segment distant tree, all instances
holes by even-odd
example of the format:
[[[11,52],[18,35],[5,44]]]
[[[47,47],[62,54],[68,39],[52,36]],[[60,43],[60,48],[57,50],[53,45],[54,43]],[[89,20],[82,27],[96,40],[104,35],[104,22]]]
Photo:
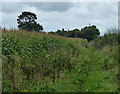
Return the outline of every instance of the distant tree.
[[[76,28],[76,29],[73,30],[74,34],[74,37],[78,37],[76,38],[80,37],[81,32],[80,31],[80,30]]]
[[[88,39],[86,40],[90,41],[94,39],[98,36],[100,35],[100,33],[98,29],[97,30],[96,26],[92,25],[94,26],[84,27],[85,28],[81,29],[81,32],[82,38]]]
[[[55,34],[55,32],[51,31],[49,32],[47,33],[49,34]]]
[[[34,31],[38,31],[38,32],[43,30],[43,26],[38,23],[39,24],[35,24],[35,26],[34,29],[35,27]]]
[[[63,31],[65,31],[63,27],[62,30]]]
[[[62,30],[57,30],[57,31],[53,33],[54,32],[50,32],[50,33],[55,34],[66,37],[79,38],[83,38],[88,40],[89,41],[90,41],[98,37],[100,34],[99,30],[97,29],[95,25],[91,26],[90,27],[90,23],[88,27],[87,26],[80,30],[76,28],[76,29],[65,31],[63,27]]]
[[[68,37],[70,37],[74,38],[75,36],[75,32],[73,32],[72,30],[68,32]]]
[[[67,34],[68,32],[68,37],[70,37],[74,38],[74,37],[78,38],[80,35],[80,30],[76,28],[76,29],[68,31]]]
[[[17,21],[19,30],[20,29],[22,29],[30,31],[38,31],[38,32],[42,30],[43,30],[43,26],[36,22],[37,17],[36,14],[29,12],[25,12],[27,11],[23,12],[22,13],[19,17],[18,15]]]
[[[56,34],[57,34],[61,36],[65,36],[67,31],[63,30],[65,29],[63,27],[62,30],[57,30]]]
[[[65,35],[64,34],[63,35],[61,30],[57,30],[56,33],[57,34],[61,36]]]

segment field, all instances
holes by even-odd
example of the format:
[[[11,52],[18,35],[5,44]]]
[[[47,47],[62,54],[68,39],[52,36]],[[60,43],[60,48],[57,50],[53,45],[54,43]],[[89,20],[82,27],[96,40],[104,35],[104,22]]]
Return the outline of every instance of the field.
[[[117,34],[108,34],[104,36],[89,42],[88,43],[86,39],[74,38],[68,38],[37,32],[32,32],[22,31],[12,30],[14,31],[3,30],[2,33],[2,91],[5,92],[118,92],[119,85],[118,84],[118,42],[117,37],[116,39]]]

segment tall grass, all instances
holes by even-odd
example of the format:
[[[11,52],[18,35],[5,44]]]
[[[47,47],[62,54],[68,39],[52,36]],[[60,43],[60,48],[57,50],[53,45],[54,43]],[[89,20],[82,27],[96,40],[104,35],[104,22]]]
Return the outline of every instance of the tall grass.
[[[2,91],[5,92],[101,92],[99,91],[106,92],[116,92],[118,88],[118,80],[116,76],[118,72],[118,66],[117,68],[118,60],[117,62],[118,56],[117,54],[118,46],[117,44],[115,45],[104,47],[102,50],[94,48],[94,46],[88,46],[87,48],[88,43],[87,40],[85,40],[77,38],[76,39],[72,38],[66,38],[58,36],[51,35],[43,33],[36,32],[16,31],[12,30],[14,31],[3,30],[2,37]]]
[[[90,43],[88,44],[92,44],[95,48],[103,48],[105,46],[112,46],[119,45],[120,39],[120,34],[118,30],[119,29],[113,28],[109,28],[108,30],[107,28],[106,34],[105,32],[104,36],[100,36],[96,39],[95,39]]]

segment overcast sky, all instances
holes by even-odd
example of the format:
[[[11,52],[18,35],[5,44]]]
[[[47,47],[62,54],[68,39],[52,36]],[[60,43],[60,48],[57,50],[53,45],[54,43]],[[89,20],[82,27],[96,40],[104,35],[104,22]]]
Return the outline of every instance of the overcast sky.
[[[44,31],[48,32],[51,31],[56,31],[56,30],[64,28],[66,30],[71,30],[77,28],[79,29],[84,28],[84,27],[89,25],[89,23],[92,25],[96,25],[97,27],[100,31],[101,35],[103,35],[107,28],[113,27],[117,27],[118,25],[118,3],[116,2],[3,2],[2,5],[2,9],[0,12],[1,15],[2,13],[2,26],[8,28],[8,29],[13,28],[17,28],[17,16],[18,16],[24,11],[29,11],[35,13],[37,16],[37,22],[43,25],[44,29]]]

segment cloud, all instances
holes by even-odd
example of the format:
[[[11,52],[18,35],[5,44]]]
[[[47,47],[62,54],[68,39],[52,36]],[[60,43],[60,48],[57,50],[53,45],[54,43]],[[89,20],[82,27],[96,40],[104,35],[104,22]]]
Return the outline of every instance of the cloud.
[[[24,5],[28,5],[29,7],[33,6],[31,7],[36,7],[38,10],[42,10],[50,12],[52,11],[56,11],[61,12],[69,10],[70,8],[74,6],[74,3],[70,2],[42,2],[38,3],[32,2],[26,2],[28,3],[24,3]]]
[[[6,13],[2,13],[2,27],[5,27],[9,29],[13,28],[17,28],[17,18],[18,14],[16,13],[12,13],[10,14]]]
[[[74,6],[74,3],[70,2],[2,2],[2,11],[8,13],[18,12],[24,8],[26,6],[31,7],[35,7],[39,10],[42,10],[50,12],[52,11],[61,12],[69,10],[70,8]]]
[[[18,12],[23,9],[23,6],[21,2],[2,2],[2,12],[7,13],[14,13]]]
[[[3,26],[10,28],[11,27],[16,27],[17,29],[17,24],[16,22],[17,16],[21,14],[24,11],[30,11],[36,14],[38,19],[36,21],[44,26],[44,30],[48,32],[51,31],[55,31],[62,28],[69,29],[79,28],[79,29],[83,28],[90,23],[92,24],[90,25],[96,25],[102,34],[104,34],[105,30],[110,27],[113,26],[117,26],[118,22],[118,3],[110,2],[78,2],[75,3],[71,2],[60,2],[62,3],[54,2],[44,2],[46,3],[40,2],[11,2],[7,3],[4,3],[2,11],[3,17]]]

